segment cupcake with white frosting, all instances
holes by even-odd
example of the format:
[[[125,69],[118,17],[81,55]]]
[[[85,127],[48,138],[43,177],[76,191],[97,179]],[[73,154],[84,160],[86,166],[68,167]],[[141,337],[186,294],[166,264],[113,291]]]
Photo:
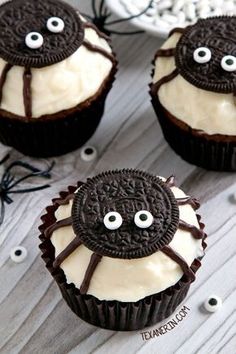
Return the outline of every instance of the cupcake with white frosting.
[[[186,296],[190,285],[195,280],[195,273],[201,264],[199,260],[203,257],[205,245],[204,225],[200,221],[200,216],[195,213],[200,203],[175,186],[174,177],[166,179],[157,177],[138,170],[108,171],[89,180],[85,183],[79,182],[77,187],[69,187],[68,192],[62,192],[59,198],[54,199],[52,206],[47,207],[47,214],[42,217],[43,223],[40,227],[41,248],[47,267],[57,282],[64,298],[73,311],[81,318],[90,323],[100,327],[117,330],[134,330],[149,326],[171,315]]]
[[[236,171],[236,108],[235,104],[236,84],[236,37],[235,32],[236,16],[224,16],[204,19],[200,20],[195,24],[186,28],[177,28],[172,31],[168,39],[156,54],[154,65],[155,65],[151,90],[152,102],[163,130],[164,136],[174,150],[185,159],[190,162],[208,169]]]
[[[76,10],[66,3],[55,0],[12,0],[0,6],[0,130],[0,140],[5,144],[12,146],[26,154],[36,156],[48,156],[59,155],[70,151],[82,145],[89,139],[96,129],[103,114],[105,100],[113,82],[116,69],[116,60],[109,43],[109,38],[90,23],[84,20]]]

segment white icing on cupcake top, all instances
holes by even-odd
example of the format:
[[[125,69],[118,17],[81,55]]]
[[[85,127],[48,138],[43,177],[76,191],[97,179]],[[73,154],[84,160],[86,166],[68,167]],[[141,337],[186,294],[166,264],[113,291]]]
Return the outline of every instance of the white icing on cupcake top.
[[[177,283],[184,274],[180,266],[161,251],[157,251],[151,255],[146,257],[134,259],[122,259],[103,256],[94,273],[91,279],[87,294],[91,294],[101,300],[116,300],[126,302],[135,302],[145,297],[162,291]],[[83,281],[91,256],[93,252],[81,244],[68,258],[66,258],[60,266],[64,272],[68,283],[73,283],[79,289]],[[169,245],[175,251],[182,256],[188,265],[190,266],[196,258],[201,257],[203,253],[202,240],[194,238],[190,232],[178,229]],[[72,226],[65,226],[54,231],[51,237],[51,241],[55,249],[55,257],[57,257],[75,237]],[[189,205],[179,206],[180,219],[200,229],[195,210]],[[70,203],[59,207],[55,213],[57,221],[69,217],[71,214],[72,200]],[[187,197],[185,193],[177,187],[172,187],[171,189],[176,198],[180,198]]]
[[[31,86],[32,94],[32,118],[39,118],[44,115],[48,115],[52,114],[75,107],[96,94],[111,71],[112,66],[112,62],[101,54],[90,51],[82,44],[78,50],[66,59],[58,63],[42,68],[31,68],[32,78]],[[23,97],[23,77],[24,67],[18,66],[13,66],[7,75],[7,78],[4,84],[2,100],[0,108],[17,115],[21,116],[25,116],[25,111]],[[93,28],[85,28],[85,39],[89,42],[103,49],[111,54],[111,49],[106,40],[100,37]],[[0,72],[2,72],[6,64],[4,60],[0,58]]]
[[[191,127],[198,130],[201,130],[210,135],[216,134],[231,135],[236,135],[236,109],[235,100],[233,94],[225,94],[212,92],[197,88],[187,81],[179,74],[177,77],[160,87],[158,94],[159,99],[161,103],[171,114]],[[163,77],[171,73],[176,68],[174,57],[157,57],[155,64],[155,70],[153,80],[153,84]],[[175,33],[166,41],[162,47],[162,49],[174,48],[182,34]]]

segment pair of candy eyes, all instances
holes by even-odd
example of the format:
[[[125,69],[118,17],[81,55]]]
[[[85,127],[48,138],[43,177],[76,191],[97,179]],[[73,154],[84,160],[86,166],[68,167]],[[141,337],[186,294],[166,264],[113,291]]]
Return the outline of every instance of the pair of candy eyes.
[[[134,222],[137,227],[144,229],[149,228],[153,223],[153,218],[152,214],[148,211],[144,210],[140,210],[142,211],[137,212],[134,217]],[[120,228],[123,222],[122,216],[117,212],[110,212],[105,215],[103,222],[105,226],[108,230],[115,230]]]
[[[36,49],[40,48],[43,44],[44,40],[43,36],[38,32],[31,32],[27,34],[25,38],[25,45],[31,49]],[[47,28],[50,32],[55,33],[59,33],[63,31],[65,26],[65,24],[63,20],[61,18],[57,17],[52,17],[47,20]]]
[[[202,47],[198,48],[194,51],[193,56],[194,59],[197,63],[202,64],[208,63],[211,59],[212,55],[210,49],[206,47]],[[221,65],[222,69],[228,72],[231,72],[236,71],[236,57],[231,55],[227,55],[223,57],[221,61]]]

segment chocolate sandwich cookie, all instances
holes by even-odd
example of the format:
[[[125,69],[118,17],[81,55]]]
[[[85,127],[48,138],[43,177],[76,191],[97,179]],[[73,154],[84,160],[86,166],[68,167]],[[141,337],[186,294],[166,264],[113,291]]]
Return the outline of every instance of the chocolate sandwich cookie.
[[[114,55],[109,45],[109,38],[84,19],[73,7],[59,0],[13,0],[0,5],[0,140],[4,143],[12,146],[26,154],[37,156],[46,156],[59,155],[83,145],[94,132],[103,114],[105,99],[114,79],[117,63]]]
[[[59,198],[53,199],[53,205],[47,208],[47,212],[42,218],[43,223],[40,227],[41,248],[47,267],[57,282],[64,298],[73,311],[84,320],[100,327],[119,330],[133,330],[149,326],[169,316],[186,295],[190,285],[194,281],[196,271],[200,265],[200,260],[204,254],[205,240],[204,226],[196,212],[200,204],[195,198],[188,196],[175,186],[173,175],[166,180],[142,171],[129,170],[108,171],[88,180],[84,183],[79,182],[77,187],[70,187],[68,191],[61,193]]]
[[[236,171],[236,111],[235,107],[236,81],[236,39],[235,32],[236,16],[224,16],[204,19],[200,19],[197,23],[184,29],[178,28],[170,32],[170,36],[161,49],[157,51],[155,59],[155,67],[151,89],[152,102],[165,136],[171,147],[185,159],[190,162],[208,169]]]

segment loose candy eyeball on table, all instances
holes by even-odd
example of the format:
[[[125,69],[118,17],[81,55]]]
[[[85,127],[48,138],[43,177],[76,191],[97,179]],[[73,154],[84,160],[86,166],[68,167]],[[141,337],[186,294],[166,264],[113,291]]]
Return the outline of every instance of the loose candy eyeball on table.
[[[204,303],[204,307],[206,310],[207,311],[213,313],[219,310],[222,306],[222,300],[219,296],[215,295],[211,295],[206,299]]]
[[[87,162],[89,162],[95,159],[96,159],[97,155],[97,151],[95,147],[91,146],[85,146],[81,149],[80,156],[81,154],[81,159]]]
[[[12,261],[16,263],[20,263],[24,261],[27,256],[28,252],[27,252],[26,248],[25,248],[21,246],[17,246],[17,247],[12,248],[10,253],[10,257]]]

